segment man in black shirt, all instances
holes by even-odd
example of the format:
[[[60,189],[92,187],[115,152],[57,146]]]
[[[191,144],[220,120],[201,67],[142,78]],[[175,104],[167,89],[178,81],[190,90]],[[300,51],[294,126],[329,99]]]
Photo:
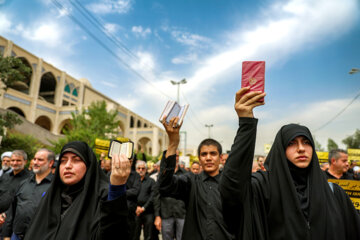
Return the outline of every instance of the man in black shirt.
[[[347,172],[349,168],[348,157],[348,155],[346,151],[341,149],[337,149],[335,150],[331,150],[329,153],[329,164],[330,164],[329,168],[325,173],[327,178],[330,179],[342,179],[355,180],[353,174]]]
[[[27,154],[22,150],[14,150],[12,153],[10,163],[11,167],[13,170],[12,172],[4,174],[1,179],[0,188],[0,213],[4,212],[9,208],[12,201],[15,193],[21,181],[25,179],[30,175],[30,171],[25,167],[27,160]]]
[[[41,199],[46,193],[52,179],[51,167],[55,159],[55,154],[51,151],[47,149],[39,149],[35,155],[33,161],[33,170],[34,175],[28,178],[21,183],[17,191],[11,206],[7,213],[7,218],[3,230],[4,240],[9,240],[11,236],[15,237],[18,239],[23,239],[27,229]]]
[[[154,213],[153,200],[155,188],[155,182],[153,179],[146,175],[147,171],[146,163],[142,160],[138,160],[136,164],[136,170],[139,174],[141,179],[141,186],[139,194],[137,199],[136,218],[136,223],[134,240],[139,240],[141,232],[142,224],[144,227],[144,240],[150,240],[152,235],[153,226],[154,220]]]
[[[220,180],[219,167],[222,150],[221,145],[216,141],[212,139],[206,139],[199,144],[198,151],[198,156],[203,169],[201,174],[195,175],[190,172],[179,176],[174,176],[174,171],[176,163],[176,157],[175,153],[180,141],[179,132],[180,127],[176,126],[179,118],[174,118],[167,124],[164,117],[163,124],[169,137],[169,143],[167,151],[164,154],[160,169],[159,181],[159,188],[161,196],[171,196],[185,201],[187,211],[182,235],[182,239],[190,239],[194,240],[201,239],[213,240],[233,239],[233,235],[229,233],[228,228],[223,219],[221,201],[218,186]]]

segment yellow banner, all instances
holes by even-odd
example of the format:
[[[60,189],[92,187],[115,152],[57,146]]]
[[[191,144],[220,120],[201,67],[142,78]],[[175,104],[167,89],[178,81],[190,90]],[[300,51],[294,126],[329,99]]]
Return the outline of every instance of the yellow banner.
[[[99,154],[104,153],[105,153],[106,157],[108,154],[108,149],[110,145],[110,140],[105,140],[97,138],[96,137],[95,144],[95,153]],[[125,142],[129,141],[129,138],[119,137],[118,137],[115,139],[121,142]]]
[[[329,162],[328,161],[328,154],[330,153],[326,152],[321,152],[317,151],[316,153],[318,157],[319,161],[319,163]]]
[[[348,159],[349,161],[354,160],[359,160],[360,162],[360,149],[349,149],[347,150],[348,154]]]
[[[353,203],[355,208],[358,210],[360,210],[360,181],[352,180],[346,180],[332,179],[328,179],[329,182],[332,182],[337,184],[344,189],[344,190],[348,195]]]

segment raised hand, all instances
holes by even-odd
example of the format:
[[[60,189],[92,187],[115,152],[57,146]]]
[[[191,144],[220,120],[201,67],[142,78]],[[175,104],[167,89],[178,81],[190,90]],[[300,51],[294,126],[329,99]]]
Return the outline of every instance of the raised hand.
[[[129,176],[131,171],[131,167],[129,159],[123,154],[119,156],[115,154],[114,154],[112,158],[112,169],[110,177],[110,181],[111,185],[121,185],[125,184]]]
[[[267,94],[258,91],[252,92],[248,92],[250,88],[251,87],[244,87],[246,88],[242,88],[236,93],[235,102],[235,109],[237,113],[238,117],[249,117],[253,118],[253,108],[265,104],[265,102],[259,102],[258,100],[264,97]]]
[[[176,148],[177,150],[180,140],[180,134],[179,134],[181,126],[177,126],[177,122],[179,121],[179,117],[175,117],[170,120],[169,123],[166,123],[166,116],[164,116],[163,120],[162,118],[162,123],[166,131],[169,138],[169,145],[167,150],[166,157],[167,157],[176,153]]]

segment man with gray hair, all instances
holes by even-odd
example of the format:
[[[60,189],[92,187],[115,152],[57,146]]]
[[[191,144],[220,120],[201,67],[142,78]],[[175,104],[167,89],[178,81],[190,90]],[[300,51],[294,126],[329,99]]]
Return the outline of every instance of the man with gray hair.
[[[147,166],[145,161],[139,160],[136,163],[136,170],[140,176],[141,180],[141,186],[139,194],[137,200],[136,219],[135,234],[134,239],[140,239],[141,229],[143,225],[144,240],[148,240],[152,239],[152,235],[154,219],[154,210],[153,201],[155,189],[155,181],[147,175]]]
[[[341,149],[334,149],[336,150],[331,150],[329,153],[329,164],[330,164],[329,168],[325,173],[327,178],[330,179],[343,179],[354,180],[354,178],[353,174],[348,173],[349,166],[348,159],[348,155],[346,151]]]
[[[0,213],[4,212],[9,208],[14,196],[17,189],[20,183],[31,175],[30,171],[25,167],[27,160],[27,154],[22,150],[14,150],[11,155],[10,164],[13,171],[11,173],[7,173],[2,176],[0,186]]]
[[[10,161],[12,152],[8,151],[6,152],[5,152],[1,155],[2,169],[0,171],[0,177],[5,173],[13,170],[11,169],[10,165]]]
[[[17,239],[23,239],[30,222],[36,211],[38,205],[41,199],[46,193],[50,185],[53,175],[51,169],[55,159],[55,153],[45,148],[42,148],[37,151],[33,159],[33,173],[35,174],[28,178],[20,184],[10,208],[6,213],[7,218],[4,226],[3,227],[3,232],[4,240]]]

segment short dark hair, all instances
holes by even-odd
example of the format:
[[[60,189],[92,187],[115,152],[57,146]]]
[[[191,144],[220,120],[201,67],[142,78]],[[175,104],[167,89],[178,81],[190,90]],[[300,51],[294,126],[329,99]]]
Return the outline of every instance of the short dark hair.
[[[21,156],[26,162],[27,160],[27,155],[25,151],[23,150],[14,150],[12,153],[12,155]]]
[[[203,145],[204,146],[209,146],[211,145],[217,147],[217,149],[219,153],[220,156],[222,153],[222,148],[221,144],[217,141],[213,139],[209,138],[208,138],[206,139],[205,139],[199,144],[198,149],[198,156],[200,156],[200,151]]]
[[[37,152],[43,151],[47,152],[47,158],[48,162],[52,161],[53,159],[55,162],[55,153],[52,151],[46,148],[40,148]]]
[[[200,163],[196,161],[194,161],[191,166],[194,166],[192,165],[196,164],[200,166]]]
[[[329,164],[331,165],[331,159],[334,158],[335,158],[336,161],[340,156],[340,153],[344,153],[347,154],[347,152],[345,150],[341,149],[334,149],[330,151],[328,157]]]

